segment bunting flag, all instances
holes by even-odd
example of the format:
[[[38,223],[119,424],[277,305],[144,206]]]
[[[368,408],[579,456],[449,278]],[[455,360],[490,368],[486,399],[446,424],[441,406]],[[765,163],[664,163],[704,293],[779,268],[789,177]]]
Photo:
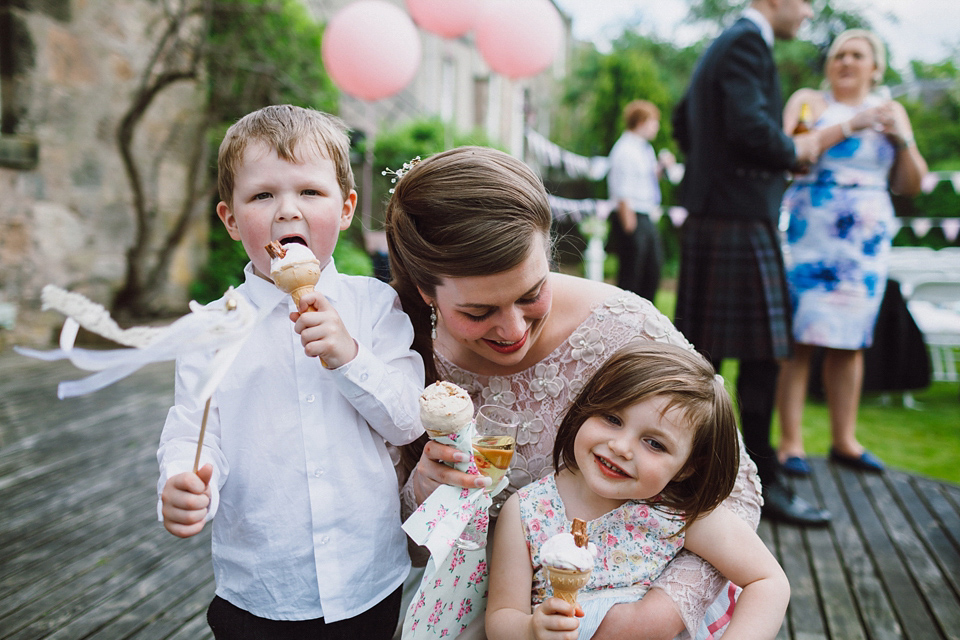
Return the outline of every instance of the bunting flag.
[[[894,234],[904,227],[909,227],[918,238],[923,238],[932,230],[937,228],[941,229],[946,240],[952,244],[957,238],[960,231],[960,218],[941,218],[912,217],[908,218],[894,218]]]
[[[562,148],[541,134],[528,128],[525,134],[529,154],[540,166],[561,169],[572,179],[587,178],[593,180],[602,180],[609,170],[609,160],[605,157],[587,157],[578,155]],[[554,219],[559,222],[570,221],[577,223],[594,216],[604,221],[616,206],[614,201],[594,199],[577,200],[550,196],[550,204]],[[909,226],[920,239],[935,228],[941,228],[948,242],[954,242],[960,231],[960,218],[937,218],[916,217],[895,219],[896,231],[903,226]],[[960,172],[944,171],[931,171],[924,177],[921,189],[925,193],[931,193],[940,182],[950,182],[955,192],[960,195]],[[668,214],[675,227],[679,227],[688,213],[681,207],[670,207]],[[668,177],[671,182],[678,183],[684,167],[679,164],[673,167],[674,175]]]
[[[610,167],[609,159],[604,156],[585,157],[566,150],[557,145],[541,134],[531,129],[527,129],[525,134],[528,152],[540,166],[561,169],[571,178],[586,178],[596,181],[604,179]]]

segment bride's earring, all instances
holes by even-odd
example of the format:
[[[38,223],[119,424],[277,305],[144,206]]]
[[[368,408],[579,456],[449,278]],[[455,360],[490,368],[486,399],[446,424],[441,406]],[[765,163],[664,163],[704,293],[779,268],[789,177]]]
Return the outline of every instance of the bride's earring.
[[[438,318],[435,306],[432,303],[430,306],[431,311],[430,315],[431,333],[431,339],[436,341],[437,337],[437,322]]]

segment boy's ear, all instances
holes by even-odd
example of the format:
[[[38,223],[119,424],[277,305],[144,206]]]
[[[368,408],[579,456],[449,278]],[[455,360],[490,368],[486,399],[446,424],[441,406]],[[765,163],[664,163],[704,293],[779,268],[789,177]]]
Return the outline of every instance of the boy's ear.
[[[347,195],[346,199],[344,201],[341,216],[340,230],[342,231],[347,229],[351,224],[355,211],[357,200],[357,192],[352,189]]]
[[[236,241],[240,241],[241,239],[236,217],[228,205],[224,201],[220,201],[217,205],[216,210],[218,216],[223,223],[231,238]]]

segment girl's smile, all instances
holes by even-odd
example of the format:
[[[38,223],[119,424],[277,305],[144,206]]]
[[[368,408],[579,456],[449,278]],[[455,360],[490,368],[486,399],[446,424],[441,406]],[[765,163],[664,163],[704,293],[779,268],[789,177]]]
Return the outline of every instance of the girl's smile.
[[[578,470],[570,470],[579,476],[591,503],[602,510],[611,510],[630,500],[649,500],[658,495],[670,482],[682,478],[693,446],[693,429],[679,408],[670,405],[669,397],[656,395],[619,410],[587,418],[576,434],[573,447]]]

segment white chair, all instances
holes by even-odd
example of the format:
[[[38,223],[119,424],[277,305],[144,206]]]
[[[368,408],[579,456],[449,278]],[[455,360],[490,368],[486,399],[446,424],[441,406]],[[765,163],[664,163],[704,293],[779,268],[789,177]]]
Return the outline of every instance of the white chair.
[[[912,316],[923,334],[930,353],[933,380],[955,382],[960,381],[957,366],[960,347],[960,274],[955,278],[913,282],[911,292],[907,297],[907,304]]]

